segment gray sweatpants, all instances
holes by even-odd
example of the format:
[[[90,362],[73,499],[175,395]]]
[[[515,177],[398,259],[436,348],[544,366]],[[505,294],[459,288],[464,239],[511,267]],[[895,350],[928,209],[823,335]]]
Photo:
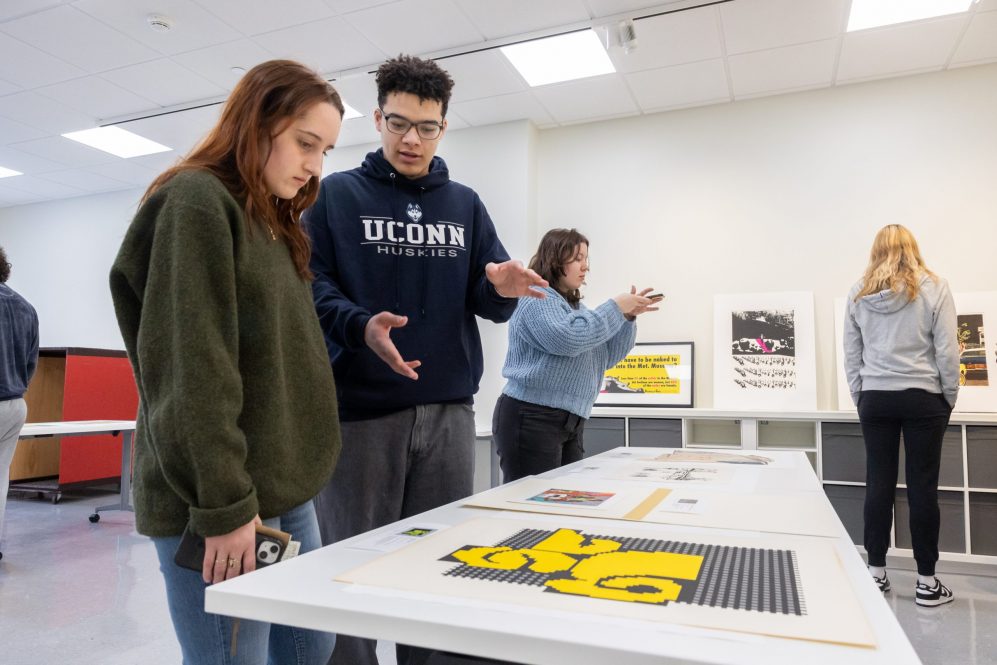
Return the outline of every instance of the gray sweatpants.
[[[376,419],[341,422],[342,452],[332,478],[314,500],[324,546],[426,511],[465,497],[472,494],[475,430],[473,409],[469,405],[451,404],[430,404],[417,406]],[[375,641],[339,635],[330,665],[376,665]],[[398,645],[398,665],[415,665],[425,660],[426,650]]]
[[[0,540],[3,536],[4,516],[9,485],[10,467],[15,451],[20,431],[25,421],[27,412],[26,404],[23,398],[0,401]]]

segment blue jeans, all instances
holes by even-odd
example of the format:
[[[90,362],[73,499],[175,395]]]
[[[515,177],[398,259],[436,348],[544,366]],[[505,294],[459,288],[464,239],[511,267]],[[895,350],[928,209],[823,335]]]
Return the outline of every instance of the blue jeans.
[[[240,620],[235,655],[230,654],[234,618],[206,613],[204,609],[206,587],[200,573],[175,565],[173,558],[181,537],[153,537],[165,582],[170,613],[182,652],[184,665],[307,665],[327,663],[335,645],[335,634],[255,621]],[[312,502],[308,501],[277,518],[265,520],[264,524],[290,533],[294,540],[301,542],[301,554],[321,547],[317,520]]]

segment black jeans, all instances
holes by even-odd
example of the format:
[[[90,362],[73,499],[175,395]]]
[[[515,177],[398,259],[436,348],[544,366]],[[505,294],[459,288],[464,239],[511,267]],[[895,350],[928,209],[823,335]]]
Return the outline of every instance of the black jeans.
[[[864,544],[870,566],[885,566],[893,515],[893,507],[898,474],[900,436],[902,431],[906,457],[906,477],[912,545],[919,575],[933,576],[938,558],[939,512],[937,492],[942,442],[952,409],[942,395],[917,389],[900,391],[862,391],[857,405],[866,449],[866,494],[864,508]]]
[[[503,394],[498,399],[493,415],[493,433],[503,473],[503,482],[508,482],[530,475],[539,474],[582,459],[584,453],[583,442],[584,418],[565,410],[524,402]]]

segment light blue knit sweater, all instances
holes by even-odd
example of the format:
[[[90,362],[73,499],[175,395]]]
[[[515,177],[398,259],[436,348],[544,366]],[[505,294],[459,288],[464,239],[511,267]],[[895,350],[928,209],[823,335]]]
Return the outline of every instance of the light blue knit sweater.
[[[509,343],[503,374],[508,381],[502,393],[522,401],[563,409],[585,418],[589,417],[605,371],[621,360],[635,344],[636,323],[628,321],[611,298],[591,311],[579,302],[579,309],[572,309],[565,299],[552,288],[545,288],[547,299],[522,298],[509,322]]]

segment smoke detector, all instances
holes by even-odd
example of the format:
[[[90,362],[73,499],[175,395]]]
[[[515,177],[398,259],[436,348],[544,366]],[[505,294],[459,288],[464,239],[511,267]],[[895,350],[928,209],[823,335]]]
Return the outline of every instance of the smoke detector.
[[[149,14],[147,17],[147,22],[151,29],[156,32],[163,33],[169,32],[173,27],[173,20],[167,16],[156,14]]]

